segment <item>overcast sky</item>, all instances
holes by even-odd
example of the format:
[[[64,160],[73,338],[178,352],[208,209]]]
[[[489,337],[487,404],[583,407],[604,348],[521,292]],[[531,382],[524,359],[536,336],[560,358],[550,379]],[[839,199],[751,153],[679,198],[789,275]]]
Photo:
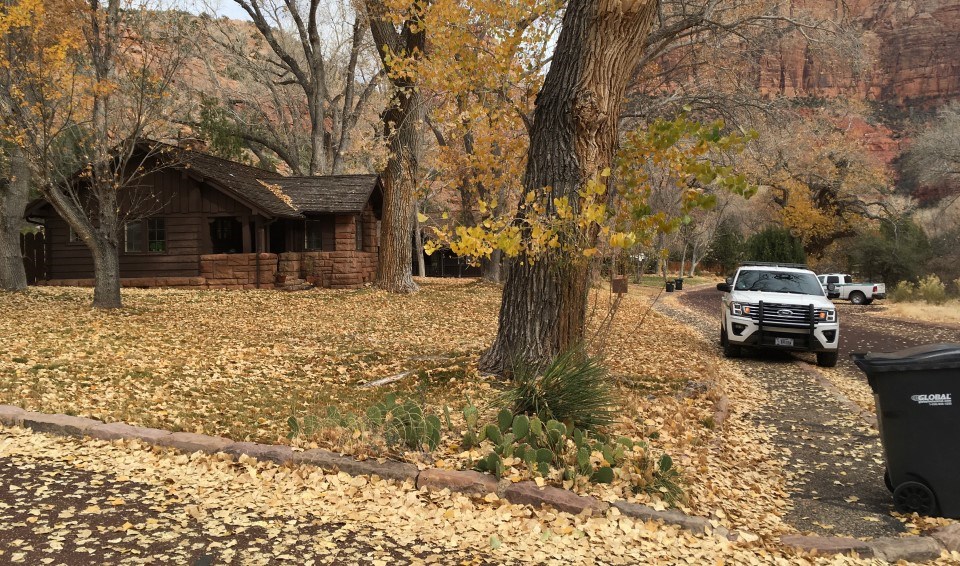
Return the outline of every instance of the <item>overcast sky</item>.
[[[216,15],[221,16],[226,16],[230,18],[248,20],[249,18],[244,10],[231,0],[171,0],[171,4],[175,4],[197,14],[204,12],[210,13],[214,9]]]

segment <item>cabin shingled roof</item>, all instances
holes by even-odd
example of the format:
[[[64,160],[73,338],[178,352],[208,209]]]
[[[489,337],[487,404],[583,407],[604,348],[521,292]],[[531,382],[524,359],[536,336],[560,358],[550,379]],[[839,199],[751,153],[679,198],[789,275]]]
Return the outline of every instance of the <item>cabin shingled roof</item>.
[[[279,174],[195,151],[178,148],[179,154],[175,161],[177,167],[194,172],[206,180],[219,183],[269,214],[282,217],[298,217],[302,215],[261,184],[260,180],[271,184],[283,176]]]
[[[282,192],[290,198],[294,206],[302,213],[361,213],[377,185],[377,175],[331,175],[329,176],[297,177],[282,177],[263,181],[279,186]]]
[[[361,213],[376,187],[378,176],[372,174],[358,175],[303,176],[287,177],[276,173],[191,150],[176,148],[180,153],[175,160],[177,167],[192,171],[210,181],[219,183],[269,214],[280,217],[301,217],[305,214],[316,213]],[[266,185],[277,186],[289,199],[289,203],[272,191]]]

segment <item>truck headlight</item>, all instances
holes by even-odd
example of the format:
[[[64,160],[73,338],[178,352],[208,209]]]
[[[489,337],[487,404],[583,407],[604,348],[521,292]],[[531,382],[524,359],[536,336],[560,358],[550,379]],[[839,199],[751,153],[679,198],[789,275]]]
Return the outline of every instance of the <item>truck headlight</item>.
[[[751,305],[744,303],[735,302],[731,302],[731,313],[736,316],[750,316],[752,309]]]
[[[836,319],[837,314],[835,309],[826,309],[818,311],[818,320],[821,322],[826,322],[830,323],[832,322],[836,322],[837,318]]]

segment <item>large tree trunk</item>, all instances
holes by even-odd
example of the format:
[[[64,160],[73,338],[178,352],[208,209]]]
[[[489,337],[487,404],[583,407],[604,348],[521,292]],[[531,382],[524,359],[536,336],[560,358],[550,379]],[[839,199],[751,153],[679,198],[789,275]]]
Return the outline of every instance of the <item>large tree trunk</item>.
[[[639,60],[659,2],[655,0],[569,0],[548,75],[537,99],[524,184],[526,191],[534,191],[547,211],[553,212],[553,198],[567,196],[571,202],[578,202],[578,192],[589,179],[595,178],[611,163],[617,144],[617,127],[624,91]],[[502,373],[518,360],[541,365],[582,341],[585,323],[590,266],[583,258],[554,256],[538,258],[532,263],[521,256],[511,269],[505,285],[499,318],[499,329],[493,345],[480,359],[482,370]]]
[[[384,198],[378,262],[375,284],[378,288],[395,293],[409,293],[418,291],[418,287],[412,278],[412,250],[415,195],[414,172],[418,166],[416,155],[407,155],[414,148],[419,148],[419,125],[413,122],[421,122],[422,107],[419,94],[410,91],[397,94],[397,106],[390,108],[385,114],[385,123],[394,127],[395,131],[390,133],[390,154],[386,168],[381,174],[384,190]]]
[[[29,199],[30,181],[30,170],[23,151],[17,147],[12,147],[7,151],[9,166],[9,177],[5,180],[0,180],[0,289],[7,291],[20,291],[27,288],[27,280],[20,244],[20,230],[23,223],[23,215]]]
[[[374,286],[395,293],[410,293],[419,290],[412,277],[412,255],[415,188],[419,175],[422,130],[424,111],[421,95],[413,79],[407,72],[389,76],[395,88],[394,97],[383,118],[385,134],[389,141],[390,155],[385,169],[381,174],[384,190],[384,196],[378,265]],[[411,20],[404,22],[400,32],[394,27],[391,17],[380,0],[367,0],[371,30],[383,64],[389,72],[398,57],[400,66],[404,64],[404,56],[415,57],[422,56],[425,48],[425,33],[423,22]]]

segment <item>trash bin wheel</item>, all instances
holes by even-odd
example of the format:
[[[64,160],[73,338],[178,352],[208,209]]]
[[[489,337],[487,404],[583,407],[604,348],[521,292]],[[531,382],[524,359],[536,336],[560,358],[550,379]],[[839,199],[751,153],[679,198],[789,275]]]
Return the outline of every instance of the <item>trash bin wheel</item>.
[[[893,484],[891,479],[889,470],[885,468],[884,473],[884,483],[887,488],[891,493],[894,492],[895,488]]]
[[[937,509],[936,499],[934,493],[925,485],[921,483],[913,481],[908,481],[897,486],[893,491],[894,505],[897,511],[903,513],[916,513],[927,516],[934,515]]]

